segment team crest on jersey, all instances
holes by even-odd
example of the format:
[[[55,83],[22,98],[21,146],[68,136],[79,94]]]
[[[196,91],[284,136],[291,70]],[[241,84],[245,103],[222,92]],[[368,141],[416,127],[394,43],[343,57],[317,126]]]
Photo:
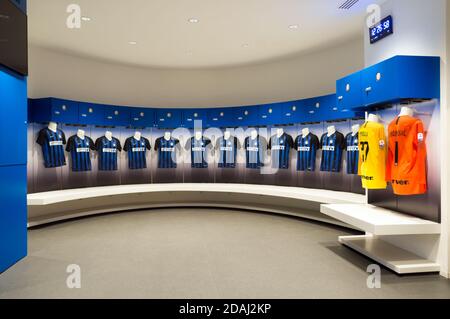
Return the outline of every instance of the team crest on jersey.
[[[384,140],[380,140],[379,143],[380,148],[383,149],[385,146],[385,141]]]
[[[306,140],[305,145],[309,145],[309,142],[307,141]]]
[[[173,141],[172,143],[171,141],[170,146],[174,146]]]

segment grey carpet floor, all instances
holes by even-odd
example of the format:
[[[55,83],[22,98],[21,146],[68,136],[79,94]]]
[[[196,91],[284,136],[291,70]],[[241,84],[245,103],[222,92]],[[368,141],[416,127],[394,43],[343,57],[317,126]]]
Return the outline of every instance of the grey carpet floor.
[[[366,283],[368,275],[366,268],[372,261],[337,243],[337,236],[352,234],[350,230],[295,218],[233,210],[207,209],[161,209],[106,215],[76,220],[29,230],[29,256],[0,276],[0,298],[450,298],[450,282],[436,274],[427,275],[399,276],[386,269],[382,270],[381,289],[369,289]],[[81,266],[81,289],[68,289],[66,282],[68,275],[66,269],[71,263]]]

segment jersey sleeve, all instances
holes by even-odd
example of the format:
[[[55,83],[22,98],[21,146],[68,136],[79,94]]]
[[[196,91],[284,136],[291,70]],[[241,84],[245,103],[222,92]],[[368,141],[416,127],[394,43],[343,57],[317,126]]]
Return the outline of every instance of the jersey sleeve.
[[[338,137],[338,142],[337,142],[340,148],[343,150],[346,148],[346,140],[343,134],[338,134],[337,139]]]
[[[294,147],[296,149],[298,149],[299,141],[301,135],[300,135],[298,136],[297,136],[294,142],[293,148]]]
[[[267,146],[267,149],[270,150],[271,150],[272,146],[272,137],[271,139],[270,137],[269,142]]]
[[[60,131],[62,139],[62,143],[65,144],[66,144],[66,138],[65,134],[61,129]]]
[[[98,152],[101,148],[101,138],[97,138],[95,142],[95,148]]]
[[[327,134],[326,133],[322,135],[320,141],[320,148],[323,148],[324,144],[325,137]]]
[[[44,145],[46,138],[45,129],[43,129],[39,131],[37,141],[36,139],[36,143],[42,146],[43,145]]]
[[[145,139],[145,146],[147,150],[151,151],[152,148],[151,145],[150,141],[146,138]]]
[[[318,137],[319,136],[313,135],[312,143],[315,145],[316,149],[320,149],[321,148],[321,144]]]
[[[74,141],[74,136],[73,136],[71,137],[70,137],[67,143],[66,147],[66,151],[69,152],[73,151],[74,144],[73,139]]]
[[[127,138],[124,144],[124,146],[123,150],[127,152],[131,149],[131,138]]]
[[[89,137],[87,137],[88,141],[89,141],[90,149],[91,150],[95,151],[96,149],[94,141]]]
[[[415,133],[414,146],[417,150],[417,179],[420,184],[427,184],[426,177],[426,154],[425,133],[422,120],[418,120],[414,125]]]
[[[156,151],[160,149],[161,138],[157,138],[156,142],[155,140],[154,150]]]
[[[115,139],[117,144],[117,149],[119,152],[122,151],[122,145],[121,147],[120,139],[119,141],[116,137]]]
[[[292,137],[292,136],[289,135],[288,138],[288,144],[290,148],[294,148],[294,141]]]
[[[394,157],[392,150],[390,146],[391,146],[389,142],[390,137],[388,133],[388,137],[387,140],[388,142],[386,146],[387,157],[386,164],[385,179],[387,182],[391,182],[392,181],[391,166],[393,161],[394,161],[393,157]],[[389,131],[390,131],[389,127],[388,130]]]
[[[174,139],[174,144],[176,148],[180,151],[182,150],[182,147],[180,141],[178,139]]]

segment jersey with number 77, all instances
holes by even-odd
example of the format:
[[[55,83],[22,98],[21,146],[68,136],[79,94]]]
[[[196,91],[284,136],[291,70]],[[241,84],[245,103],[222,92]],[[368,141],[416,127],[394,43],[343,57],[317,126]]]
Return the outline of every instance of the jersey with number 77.
[[[359,157],[358,174],[361,176],[363,188],[368,189],[385,189],[387,185],[385,177],[386,163],[386,141],[384,125],[374,122],[366,122],[360,129],[358,134],[359,136]]]

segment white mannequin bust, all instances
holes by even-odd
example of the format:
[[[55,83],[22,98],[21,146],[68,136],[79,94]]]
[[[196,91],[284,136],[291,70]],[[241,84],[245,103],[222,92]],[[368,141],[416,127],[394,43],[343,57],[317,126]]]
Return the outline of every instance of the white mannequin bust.
[[[112,132],[108,131],[105,132],[105,137],[110,141],[112,141],[113,137]]]
[[[310,133],[310,132],[309,128],[303,128],[302,131],[302,137],[307,137]]]
[[[229,140],[231,136],[231,132],[229,131],[225,131],[224,134],[224,138],[225,140]]]
[[[196,131],[195,134],[195,138],[196,140],[200,140],[202,137],[202,132],[200,131]]]
[[[279,139],[284,133],[284,132],[283,128],[277,128],[276,134]]]
[[[142,136],[141,132],[137,131],[136,131],[134,135],[134,139],[138,141],[140,140]]]
[[[256,129],[252,129],[254,130],[251,130],[250,135],[251,139],[253,140],[257,138],[258,133]]]
[[[399,116],[408,116],[412,117],[414,114],[414,110],[411,108],[407,107],[403,107],[402,106],[401,111]]]
[[[327,131],[328,137],[329,137],[336,133],[336,129],[335,126],[331,125],[333,126],[329,126],[327,129]]]
[[[372,122],[379,123],[379,117],[377,115],[373,114],[369,114],[368,119],[367,118],[368,122]]]
[[[48,127],[48,129],[54,132],[57,132],[57,123],[53,122],[49,122]]]
[[[85,131],[80,129],[77,131],[77,135],[79,138],[84,140],[85,136]]]
[[[170,141],[171,136],[171,132],[165,132],[164,135],[164,139],[168,141],[169,139]]]
[[[359,124],[355,124],[357,125],[353,125],[352,128],[352,136],[354,136],[359,132],[360,126]]]

